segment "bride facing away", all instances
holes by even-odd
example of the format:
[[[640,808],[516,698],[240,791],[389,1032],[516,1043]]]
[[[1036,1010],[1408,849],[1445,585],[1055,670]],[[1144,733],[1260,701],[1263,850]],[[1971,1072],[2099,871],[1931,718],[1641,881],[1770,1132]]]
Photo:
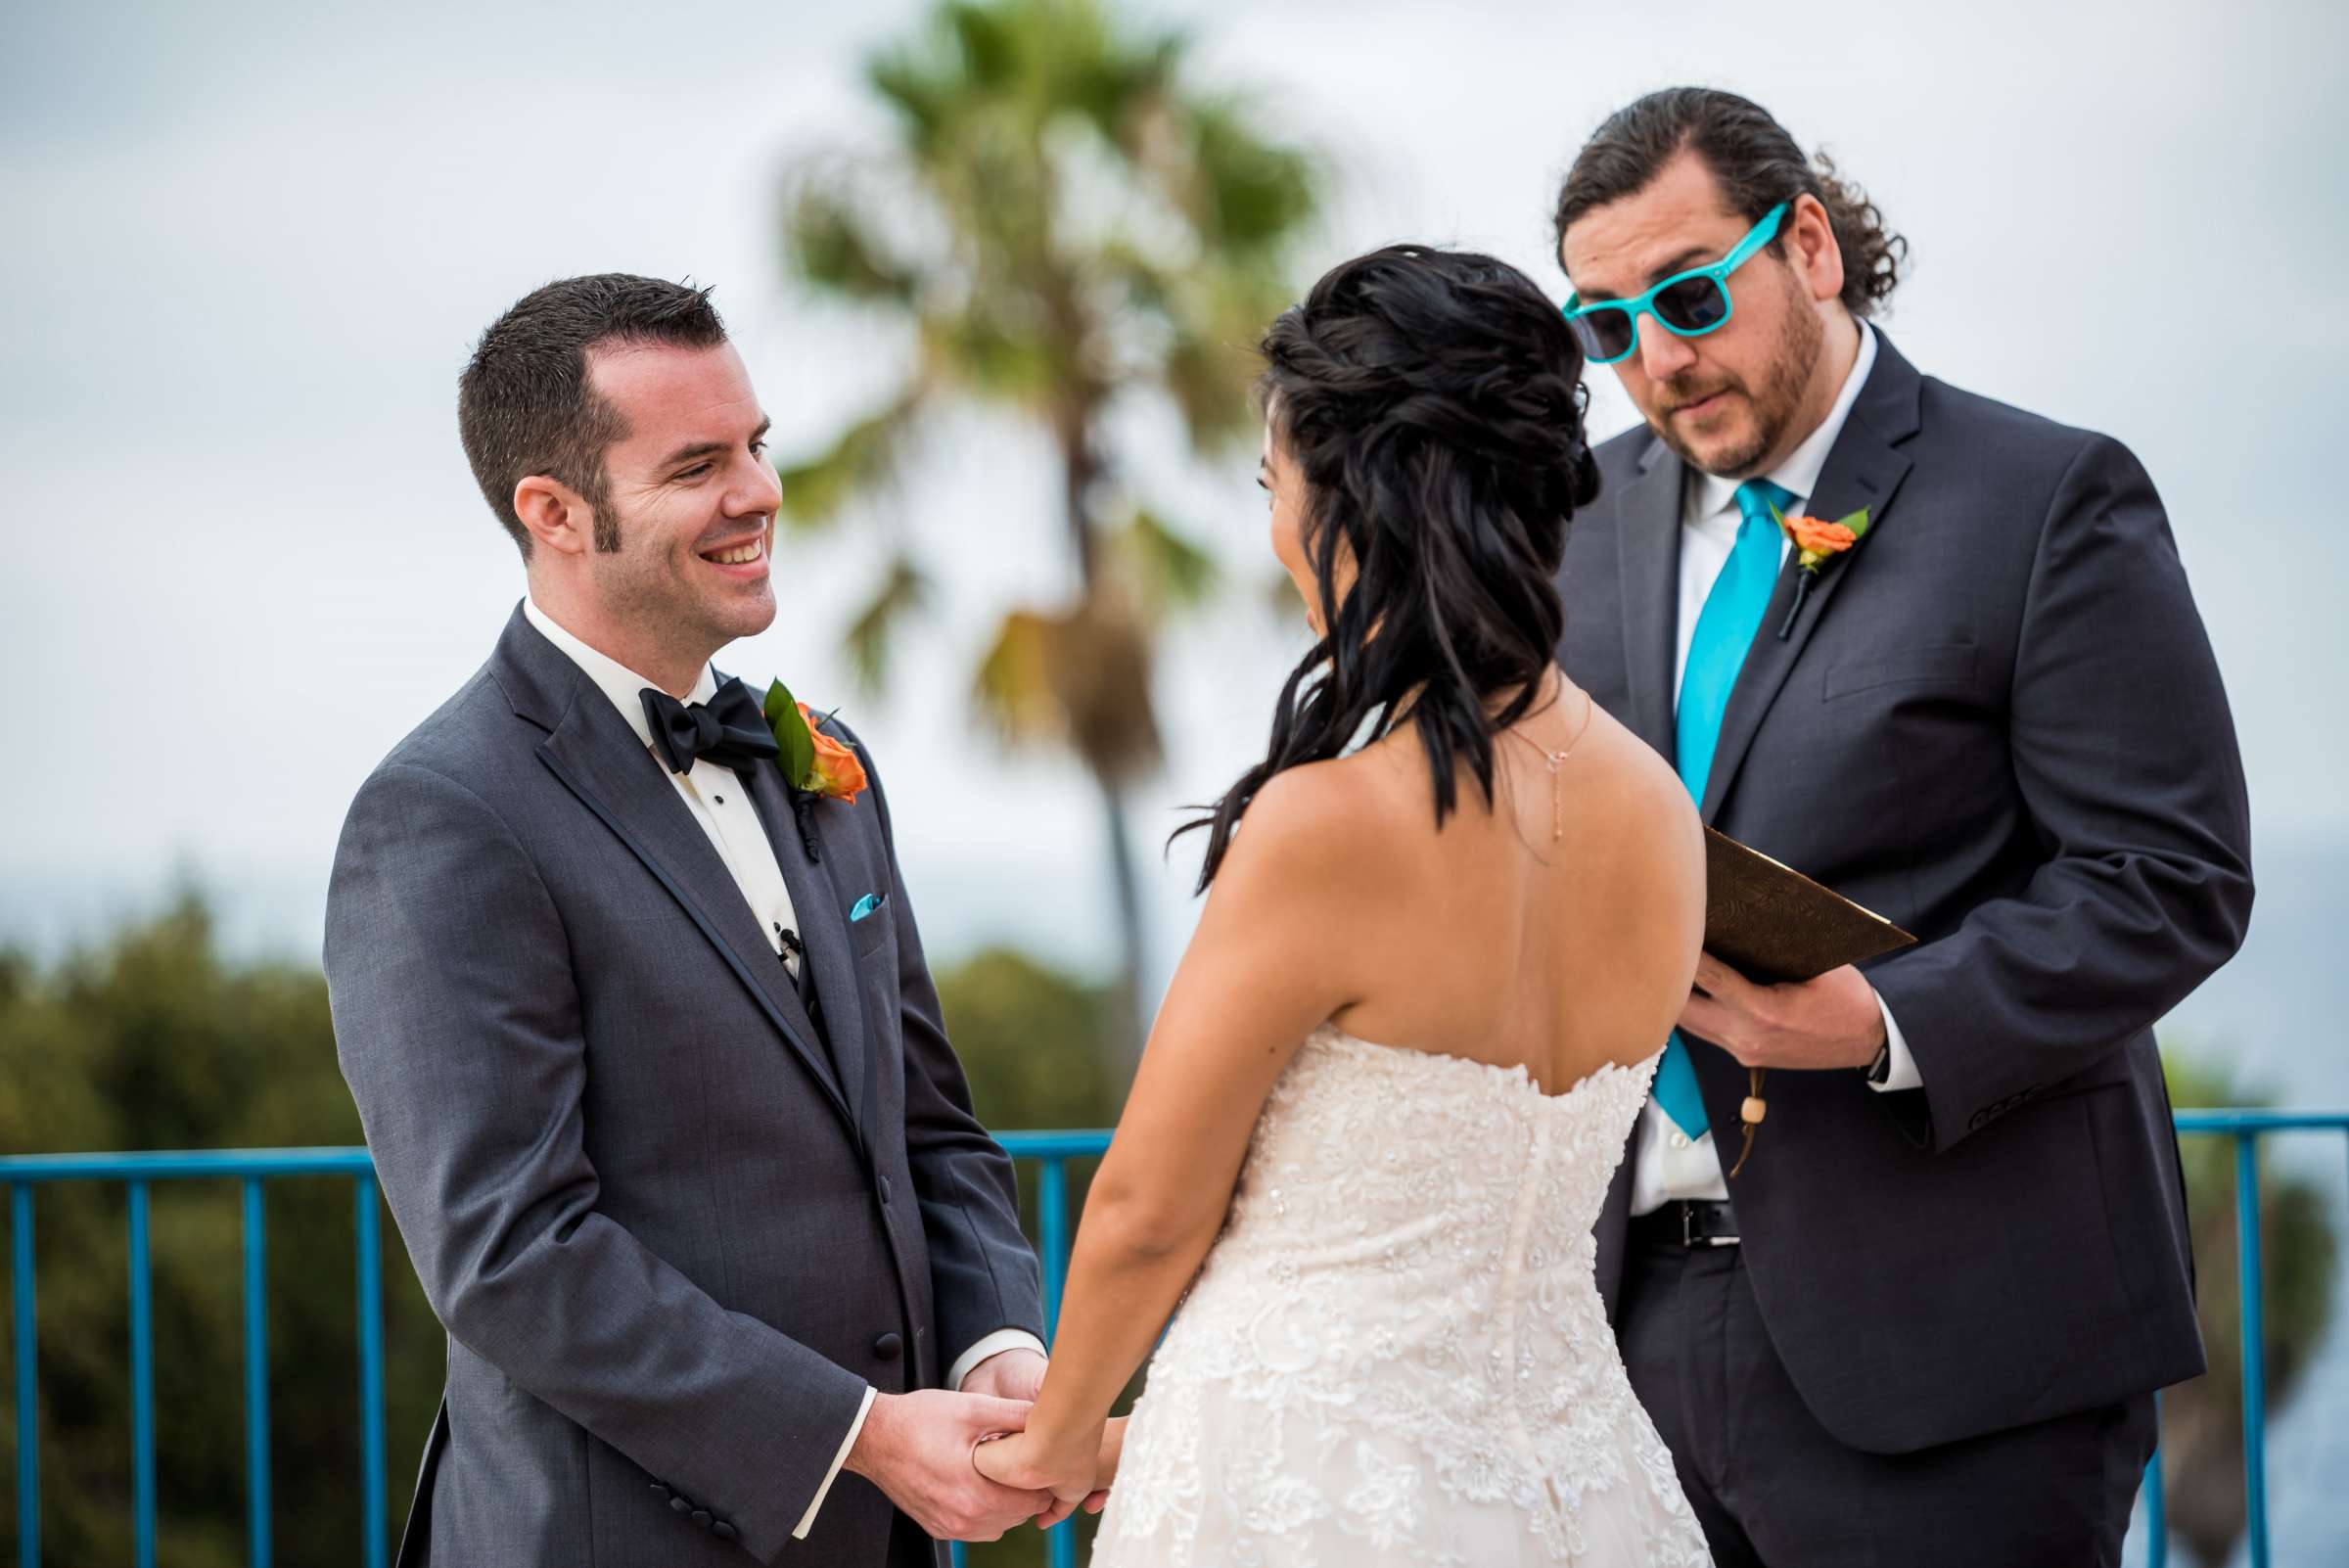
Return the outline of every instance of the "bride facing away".
[[[1594,493],[1577,346],[1556,308],[1525,275],[1488,256],[1397,246],[1341,264],[1272,325],[1263,345],[1270,533],[1319,640],[1285,683],[1264,760],[1244,772],[1205,820],[1204,905],[1082,1218],[1050,1366],[1024,1432],[981,1445],[974,1463],[999,1482],[1053,1492],[1056,1519],[1116,1474],[1093,1558],[1095,1565],[1323,1565],[1706,1564],[1705,1547],[1654,1427],[1632,1394],[1593,1281],[1590,1228],[1698,963],[1704,902],[1702,832],[1673,769],[1555,669],[1562,610],[1554,583],[1572,512]],[[1152,1368],[1129,1424],[1106,1417],[1145,1356]]]

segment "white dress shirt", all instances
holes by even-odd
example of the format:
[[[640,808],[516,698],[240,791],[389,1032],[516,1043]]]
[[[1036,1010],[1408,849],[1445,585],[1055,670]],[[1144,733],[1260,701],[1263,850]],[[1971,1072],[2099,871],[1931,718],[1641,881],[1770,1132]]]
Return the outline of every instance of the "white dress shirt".
[[[1702,606],[1731,553],[1742,520],[1734,498],[1740,482],[1691,470],[1684,491],[1680,552],[1677,646],[1673,688],[1678,692]],[[1643,1106],[1635,1161],[1631,1214],[1643,1215],[1678,1199],[1726,1201],[1729,1195],[1712,1132],[1691,1139],[1678,1129],[1652,1096]],[[1824,421],[1766,478],[1791,493],[1790,510],[1806,503],[1878,354],[1873,328],[1860,321],[1860,346],[1852,368]],[[1896,1021],[1877,996],[1889,1042],[1889,1070],[1884,1083],[1870,1085],[1883,1092],[1921,1086],[1921,1077]],[[1781,564],[1792,542],[1780,538]]]
[[[654,758],[714,848],[770,944],[796,980],[799,960],[785,951],[784,930],[797,931],[792,902],[771,844],[747,793],[733,770],[697,759],[688,773],[672,773],[659,760],[640,693],[657,685],[577,638],[526,597],[524,611],[530,623],[577,666],[614,704]],[[946,1381],[956,1389],[980,1362],[1004,1350],[1026,1347],[1043,1355],[1042,1343],[1024,1330],[1006,1327],[984,1337],[959,1356]],[[843,1439],[822,1483],[793,1532],[795,1539],[806,1539],[879,1393],[868,1385],[857,1414]],[[716,679],[705,665],[685,702],[706,703],[716,691]]]

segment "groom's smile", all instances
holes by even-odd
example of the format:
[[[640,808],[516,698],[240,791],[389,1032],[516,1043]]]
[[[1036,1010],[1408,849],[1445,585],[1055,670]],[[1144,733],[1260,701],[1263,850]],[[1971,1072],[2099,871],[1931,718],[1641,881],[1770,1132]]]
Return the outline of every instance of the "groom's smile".
[[[750,581],[767,576],[770,563],[768,547],[773,525],[769,521],[757,534],[699,552],[701,559],[713,565],[732,580]]]

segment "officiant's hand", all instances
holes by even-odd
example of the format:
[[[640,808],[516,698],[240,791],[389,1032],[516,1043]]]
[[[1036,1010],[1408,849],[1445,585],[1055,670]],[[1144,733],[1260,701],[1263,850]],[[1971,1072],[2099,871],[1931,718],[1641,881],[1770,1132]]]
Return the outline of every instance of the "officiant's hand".
[[[1846,965],[1804,983],[1769,986],[1748,981],[1708,952],[1699,957],[1694,989],[1679,1021],[1684,1032],[1721,1046],[1747,1067],[1773,1069],[1817,1070],[1870,1067],[1887,1036],[1876,992],[1856,967]]]

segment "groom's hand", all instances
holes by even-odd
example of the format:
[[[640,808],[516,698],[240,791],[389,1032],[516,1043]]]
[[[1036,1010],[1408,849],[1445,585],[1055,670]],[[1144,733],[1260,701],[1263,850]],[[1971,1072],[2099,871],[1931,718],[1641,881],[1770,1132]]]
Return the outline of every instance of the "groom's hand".
[[[873,1483],[934,1539],[979,1542],[998,1540],[1006,1531],[1051,1508],[1051,1493],[1004,1487],[978,1474],[972,1453],[985,1437],[1024,1430],[1029,1405],[977,1395],[931,1390],[898,1395],[878,1394],[844,1466]]]
[[[1874,991],[1855,967],[1847,965],[1804,983],[1763,986],[1747,980],[1707,952],[1700,956],[1694,988],[1679,1022],[1685,1032],[1721,1046],[1747,1067],[1805,1070],[1869,1067],[1886,1038],[1883,1014]]]
[[[1031,1349],[1016,1348],[1000,1352],[980,1362],[965,1375],[960,1386],[962,1392],[1032,1404],[1040,1392],[1046,1365],[1045,1358]]]

